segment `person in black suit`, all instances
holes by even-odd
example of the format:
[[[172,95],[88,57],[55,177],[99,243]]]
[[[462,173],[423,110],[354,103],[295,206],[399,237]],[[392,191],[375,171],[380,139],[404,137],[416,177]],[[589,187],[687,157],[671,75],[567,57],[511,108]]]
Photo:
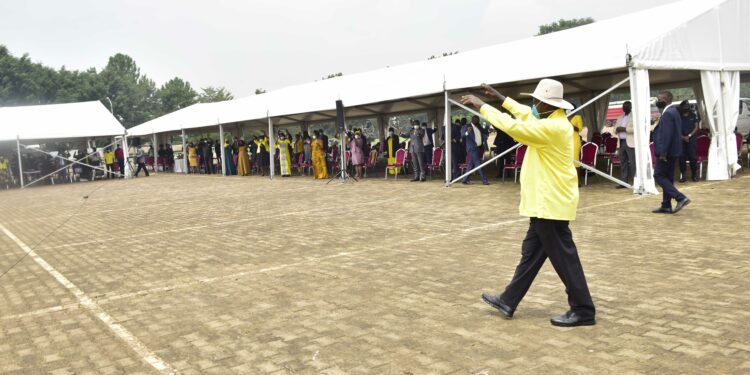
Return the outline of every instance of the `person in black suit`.
[[[452,126],[451,131],[451,160],[452,165],[451,167],[451,171],[452,178],[456,178],[458,175],[458,164],[463,162],[465,159],[464,155],[465,151],[464,145],[462,144],[461,129],[462,128],[460,120],[456,119]]]
[[[461,135],[466,145],[466,151],[469,155],[469,163],[466,169],[470,170],[480,166],[482,162],[483,146],[485,142],[485,138],[480,128],[478,116],[473,116],[472,123],[464,126],[461,131]],[[479,172],[483,185],[490,185],[482,169],[479,169]],[[467,175],[462,182],[464,184],[469,184],[471,175]]]
[[[432,163],[433,151],[434,146],[433,141],[433,135],[436,130],[432,128],[428,128],[427,123],[423,122],[422,121],[421,126],[424,133],[423,138],[424,150],[423,155],[423,159],[426,164]]]
[[[673,214],[679,211],[692,201],[676,189],[674,185],[675,164],[682,153],[682,120],[681,115],[676,106],[667,107],[673,102],[673,94],[667,90],[658,94],[656,106],[663,112],[658,125],[654,131],[654,149],[657,160],[654,176],[655,181],[663,188],[663,198],[661,206],[651,212]],[[673,210],[671,202],[674,198],[677,203]]]

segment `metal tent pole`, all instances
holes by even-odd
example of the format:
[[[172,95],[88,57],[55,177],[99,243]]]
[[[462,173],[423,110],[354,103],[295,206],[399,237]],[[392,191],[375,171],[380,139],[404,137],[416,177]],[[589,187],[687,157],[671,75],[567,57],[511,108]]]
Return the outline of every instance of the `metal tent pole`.
[[[21,155],[20,146],[20,138],[17,134],[17,151],[19,175],[20,180],[21,188],[24,188],[23,170],[22,165]]]
[[[445,89],[445,82],[444,84],[444,123],[445,131],[444,129],[445,147],[445,180],[446,184],[450,183],[452,176],[452,142],[451,119],[451,105],[449,99],[449,93]]]
[[[129,152],[127,140],[127,135],[123,133],[122,138],[123,152],[123,156],[125,160],[125,171],[120,171],[124,174],[125,178],[128,178],[132,176],[132,170],[131,165],[129,161]]]
[[[182,156],[181,168],[183,169],[183,173],[186,174],[188,173],[188,153],[186,149],[186,135],[184,129],[181,128],[182,150],[183,158]]]
[[[153,156],[153,173],[156,174],[158,169],[158,151],[157,136],[155,132],[151,134],[153,134],[152,147],[153,153],[152,158]]]
[[[270,165],[269,178],[273,179],[275,171],[275,148],[274,144],[275,142],[275,138],[273,132],[273,124],[268,112],[267,113],[269,141],[268,151],[269,155]]]

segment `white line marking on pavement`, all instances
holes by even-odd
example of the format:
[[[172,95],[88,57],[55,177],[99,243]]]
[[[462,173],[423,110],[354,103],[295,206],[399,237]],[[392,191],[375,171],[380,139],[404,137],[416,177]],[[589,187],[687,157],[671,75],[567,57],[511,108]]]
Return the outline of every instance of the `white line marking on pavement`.
[[[40,266],[51,275],[77,298],[81,306],[89,310],[113,332],[129,346],[145,361],[157,370],[163,373],[175,373],[174,369],[146,347],[140,340],[131,334],[128,330],[118,323],[95,302],[81,290],[42,258],[32,249],[1,224],[0,229],[36,262]]]

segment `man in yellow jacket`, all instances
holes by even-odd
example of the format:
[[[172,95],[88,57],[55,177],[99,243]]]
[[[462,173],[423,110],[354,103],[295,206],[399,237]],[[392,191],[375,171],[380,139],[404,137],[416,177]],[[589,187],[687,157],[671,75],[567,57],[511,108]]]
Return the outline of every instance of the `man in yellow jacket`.
[[[115,160],[115,156],[110,147],[107,147],[105,150],[103,155],[107,171],[107,178],[109,179],[114,178],[113,167],[114,162]]]
[[[534,93],[528,94],[533,98],[534,105],[530,108],[502,95],[487,85],[482,85],[487,95],[497,99],[515,118],[501,112],[472,95],[462,97],[462,102],[479,108],[481,113],[494,126],[528,147],[521,170],[521,201],[519,210],[521,215],[530,217],[530,225],[522,245],[522,255],[512,280],[501,295],[483,293],[482,297],[484,301],[500,311],[506,318],[510,319],[547,257],[564,284],[568,295],[569,311],[550,320],[552,325],[569,327],[595,324],[595,310],[568,222],[575,219],[579,196],[576,170],[572,160],[574,155],[572,142],[573,128],[566,115],[565,109],[573,109],[572,105],[563,99],[563,85],[555,80],[545,79],[540,81]]]

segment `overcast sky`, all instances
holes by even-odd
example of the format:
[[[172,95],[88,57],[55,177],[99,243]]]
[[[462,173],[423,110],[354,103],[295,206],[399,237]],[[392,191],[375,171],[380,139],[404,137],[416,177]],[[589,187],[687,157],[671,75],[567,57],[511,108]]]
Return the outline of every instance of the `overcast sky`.
[[[109,56],[119,52],[132,56],[143,72],[160,85],[174,76],[189,80],[194,87],[225,86],[237,97],[251,95],[258,86],[269,90],[319,79],[329,73],[341,72],[348,74],[420,60],[445,51],[462,51],[532,36],[538,31],[538,26],[562,18],[592,17],[601,20],[675,1],[632,0],[622,1],[587,0],[413,0],[218,0],[206,1],[184,0],[9,0],[0,2],[0,44],[6,45],[15,56],[30,53],[32,60],[57,68],[64,66],[70,69],[103,68]]]

